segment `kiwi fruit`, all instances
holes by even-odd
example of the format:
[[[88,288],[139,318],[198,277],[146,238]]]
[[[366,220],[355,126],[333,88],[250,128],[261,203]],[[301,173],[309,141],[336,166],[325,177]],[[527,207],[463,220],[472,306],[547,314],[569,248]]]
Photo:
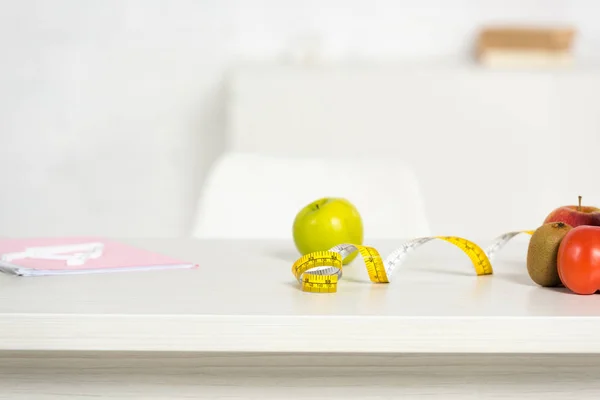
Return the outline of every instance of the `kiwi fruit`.
[[[557,269],[557,257],[559,246],[563,238],[573,227],[563,222],[553,222],[544,224],[536,229],[532,235],[529,243],[527,255],[527,268],[530,278],[537,284],[543,287],[554,287],[562,285]]]

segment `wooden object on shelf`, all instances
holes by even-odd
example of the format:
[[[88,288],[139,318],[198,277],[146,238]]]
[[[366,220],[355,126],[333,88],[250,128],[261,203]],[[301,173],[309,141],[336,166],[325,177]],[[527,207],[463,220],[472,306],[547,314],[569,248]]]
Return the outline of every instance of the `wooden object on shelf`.
[[[543,66],[567,66],[572,64],[573,58],[573,44],[576,32],[574,28],[546,28],[524,27],[486,27],[479,33],[476,48],[476,57],[479,63],[486,66],[516,67]]]

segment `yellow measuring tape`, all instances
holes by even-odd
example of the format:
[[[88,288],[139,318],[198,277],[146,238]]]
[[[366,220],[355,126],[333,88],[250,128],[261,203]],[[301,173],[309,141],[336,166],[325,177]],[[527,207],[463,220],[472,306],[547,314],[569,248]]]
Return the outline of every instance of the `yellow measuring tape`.
[[[343,270],[342,260],[357,250],[360,254],[365,264],[370,280],[375,283],[388,283],[394,271],[403,261],[410,252],[430,241],[437,239],[453,244],[464,252],[470,259],[477,275],[489,275],[494,273],[491,262],[494,255],[501,249],[514,237],[521,233],[532,235],[534,231],[530,230],[508,232],[497,237],[485,251],[472,241],[456,236],[434,236],[417,238],[407,241],[391,253],[383,260],[380,254],[374,247],[351,244],[339,244],[328,250],[309,253],[299,258],[292,266],[292,272],[301,285],[302,291],[317,293],[333,293],[337,291],[337,286]]]

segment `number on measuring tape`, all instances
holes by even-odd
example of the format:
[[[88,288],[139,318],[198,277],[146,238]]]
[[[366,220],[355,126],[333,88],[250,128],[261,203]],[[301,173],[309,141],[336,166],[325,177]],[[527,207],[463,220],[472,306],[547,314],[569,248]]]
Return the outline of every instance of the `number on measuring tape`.
[[[518,235],[522,233],[531,235],[535,232],[532,230],[525,230],[523,231],[514,231],[505,233],[497,237],[492,243],[486,250],[486,254],[490,260],[493,258],[496,253],[500,250],[513,238]]]
[[[393,274],[397,267],[403,263],[407,255],[419,247],[433,240],[438,239],[453,244],[464,252],[470,259],[475,271],[476,275],[493,275],[491,260],[509,241],[520,233],[533,234],[533,230],[508,232],[496,238],[485,251],[475,243],[467,239],[455,236],[436,236],[416,238],[406,242],[387,256],[385,261],[374,247],[346,243],[337,245],[326,251],[321,251],[308,254],[301,257],[292,265],[292,273],[300,283],[303,291],[317,293],[336,293],[338,282],[342,276],[343,266],[342,260],[358,250],[365,264],[369,278],[373,283],[389,283],[389,279]]]

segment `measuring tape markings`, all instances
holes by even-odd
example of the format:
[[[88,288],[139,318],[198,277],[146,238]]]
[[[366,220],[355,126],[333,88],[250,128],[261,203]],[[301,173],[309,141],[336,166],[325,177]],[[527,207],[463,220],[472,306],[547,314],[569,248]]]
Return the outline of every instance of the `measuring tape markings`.
[[[337,291],[337,285],[343,273],[343,267],[342,260],[356,251],[360,253],[365,264],[369,278],[373,283],[388,283],[396,268],[403,263],[406,256],[417,248],[433,240],[438,239],[451,243],[463,251],[470,259],[477,275],[493,275],[491,260],[512,238],[522,233],[531,235],[535,231],[525,230],[508,232],[497,237],[485,251],[475,243],[462,237],[452,236],[435,236],[415,238],[404,243],[398,248],[388,255],[385,261],[374,247],[346,243],[337,245],[326,251],[320,251],[307,254],[299,258],[292,266],[292,272],[301,285],[303,291],[318,293],[333,293]]]
[[[518,235],[522,233],[531,235],[535,232],[532,230],[525,230],[521,231],[514,231],[505,233],[497,237],[487,249],[486,254],[490,260],[496,254],[500,250],[513,238]]]
[[[292,272],[301,283],[303,291],[314,292],[327,292],[331,293],[337,291],[337,283],[342,274],[342,256],[338,253],[330,251],[321,251],[312,253],[303,256],[294,263],[292,267]]]

